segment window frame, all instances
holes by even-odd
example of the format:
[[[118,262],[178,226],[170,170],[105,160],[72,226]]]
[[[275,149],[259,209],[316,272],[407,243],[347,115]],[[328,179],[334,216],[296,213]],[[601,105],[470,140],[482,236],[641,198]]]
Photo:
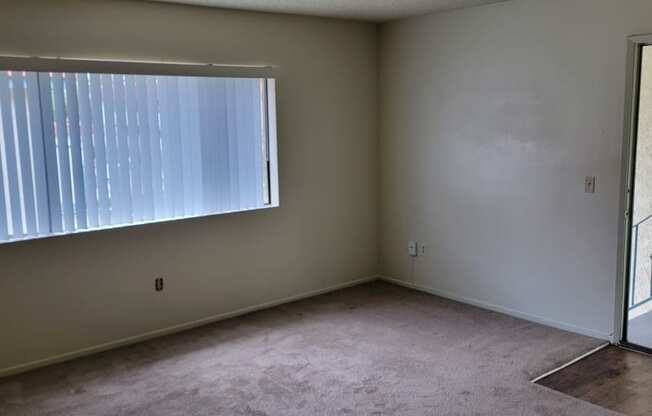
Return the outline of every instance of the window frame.
[[[279,179],[278,165],[276,68],[268,65],[224,65],[208,63],[162,62],[153,61],[111,60],[9,56],[0,56],[0,71],[59,72],[138,75],[208,77],[231,78],[252,78],[265,80],[267,113],[264,122],[267,139],[267,173],[269,200],[264,206],[204,214],[188,215],[182,217],[147,220],[124,224],[107,225],[95,228],[50,233],[43,235],[33,235],[2,241],[0,245],[14,244],[33,240],[37,240],[130,227],[139,227],[151,224],[189,220],[207,217],[227,215],[276,208],[280,206]]]

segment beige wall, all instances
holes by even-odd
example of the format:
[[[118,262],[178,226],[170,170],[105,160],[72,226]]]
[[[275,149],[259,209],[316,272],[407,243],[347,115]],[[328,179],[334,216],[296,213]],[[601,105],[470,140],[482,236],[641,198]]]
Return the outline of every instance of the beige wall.
[[[404,20],[381,26],[380,187],[381,273],[448,295],[579,332],[607,338],[614,330],[622,135],[625,88],[627,35],[652,32],[652,3],[648,0],[515,0],[509,2]],[[412,261],[406,254],[406,241],[412,239],[427,243],[427,254]],[[584,194],[584,176],[597,175],[597,194]]]
[[[451,296],[538,321],[605,338],[613,331],[618,238],[619,190],[627,35],[652,32],[652,4],[647,0],[520,0],[381,24],[379,46],[374,25],[347,21],[225,11],[140,2],[55,1],[4,1],[0,18],[0,54],[53,55],[126,59],[278,64],[279,143],[281,207],[276,209],[106,231],[0,246],[0,369],[372,275],[381,273]],[[407,257],[406,240],[425,242],[428,252],[416,259]],[[583,193],[583,178],[597,175],[597,194]],[[166,277],[166,291],[155,295],[152,285],[154,276]],[[380,64],[380,89],[375,83]]]
[[[142,2],[52,1],[3,1],[0,17],[0,54],[54,55],[101,58],[273,64],[278,66],[278,123],[281,208],[68,236],[0,246],[0,369],[285,297],[369,276],[377,273],[376,162],[376,28],[370,24],[314,18],[234,12]],[[165,292],[155,295],[152,279],[159,276],[167,278]]]

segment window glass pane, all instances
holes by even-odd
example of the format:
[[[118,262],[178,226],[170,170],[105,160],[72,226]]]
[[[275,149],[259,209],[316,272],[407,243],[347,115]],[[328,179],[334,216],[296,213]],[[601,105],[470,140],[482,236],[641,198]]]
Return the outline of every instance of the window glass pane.
[[[267,79],[107,74],[0,71],[0,242],[53,234],[260,208],[270,203],[269,175],[268,84]]]

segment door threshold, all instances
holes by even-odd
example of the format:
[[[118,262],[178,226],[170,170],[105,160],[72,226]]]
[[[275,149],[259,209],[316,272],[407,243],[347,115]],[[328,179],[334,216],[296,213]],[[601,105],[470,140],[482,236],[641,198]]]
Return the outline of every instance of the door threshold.
[[[632,352],[644,354],[650,356],[652,356],[652,348],[650,348],[636,344],[627,342],[621,342],[615,345],[621,348]]]

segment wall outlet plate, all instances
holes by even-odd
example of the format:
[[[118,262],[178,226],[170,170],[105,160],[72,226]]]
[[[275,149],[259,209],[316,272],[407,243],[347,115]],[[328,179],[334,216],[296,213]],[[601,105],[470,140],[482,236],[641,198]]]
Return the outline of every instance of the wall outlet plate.
[[[418,243],[415,241],[408,241],[408,254],[413,257],[419,256],[418,255]]]
[[[156,278],[155,281],[155,291],[160,292],[158,291],[163,291],[164,286],[164,282],[163,278]]]

